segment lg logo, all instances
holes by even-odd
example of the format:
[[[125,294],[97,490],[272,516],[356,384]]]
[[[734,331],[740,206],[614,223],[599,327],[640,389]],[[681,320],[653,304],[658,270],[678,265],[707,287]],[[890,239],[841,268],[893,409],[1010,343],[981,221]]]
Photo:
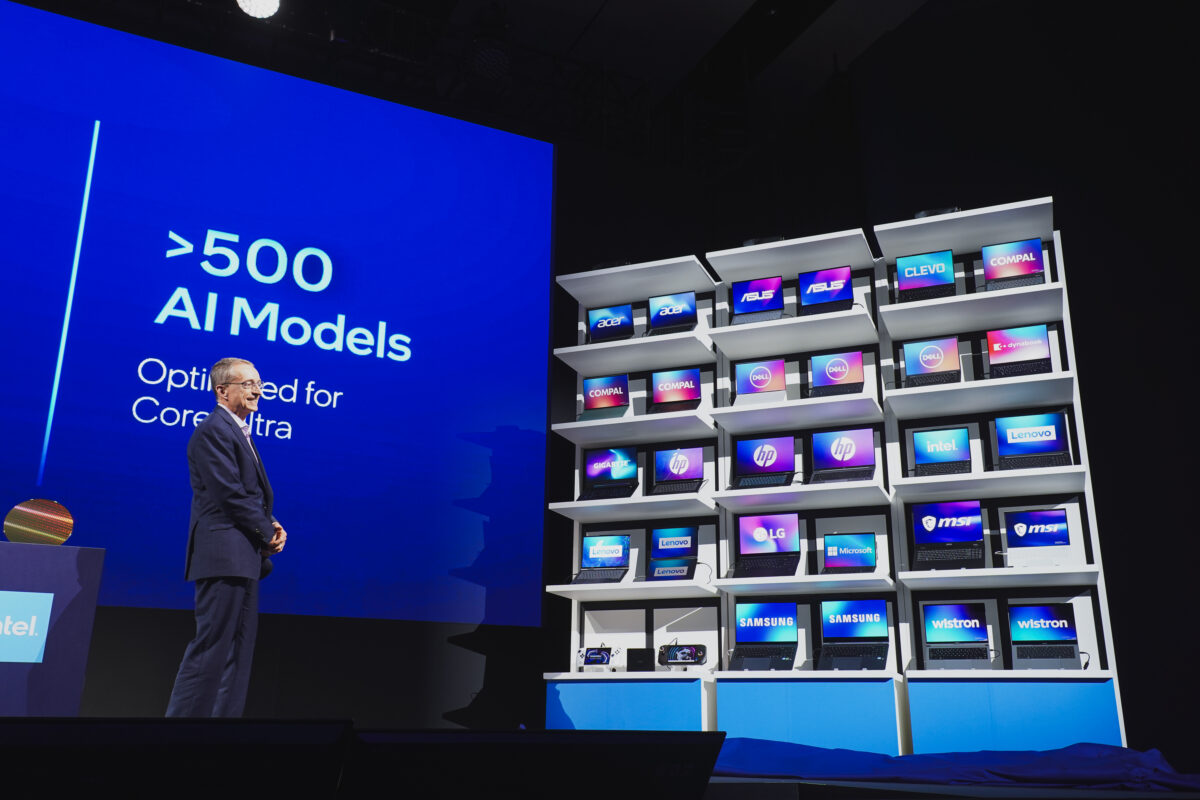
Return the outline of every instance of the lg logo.
[[[753,455],[753,460],[756,465],[760,467],[768,467],[774,464],[778,457],[778,452],[775,447],[769,444],[763,444],[755,449]]]
[[[847,437],[839,437],[832,444],[830,450],[830,454],[834,459],[844,462],[853,458],[856,452],[856,446],[853,440]]]
[[[759,543],[763,543],[769,540],[778,540],[786,538],[786,532],[784,528],[773,529],[769,529],[760,526],[755,528],[752,534],[752,538]]]

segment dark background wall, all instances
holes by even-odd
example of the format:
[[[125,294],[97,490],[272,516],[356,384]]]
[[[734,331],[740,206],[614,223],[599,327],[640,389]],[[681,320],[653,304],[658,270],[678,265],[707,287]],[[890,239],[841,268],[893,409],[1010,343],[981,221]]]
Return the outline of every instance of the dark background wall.
[[[1027,2],[785,3],[745,2],[743,15],[664,93],[605,93],[621,77],[561,54],[551,65],[576,81],[522,72],[527,52],[512,45],[508,74],[427,83],[452,89],[429,92],[398,59],[383,63],[350,42],[252,27],[188,0],[75,2],[44,0],[36,5],[200,49],[556,142],[555,272],[564,275],[613,258],[640,261],[725,248],[762,235],[801,236],[906,219],[919,209],[952,206],[967,208],[1053,195],[1066,263],[1080,383],[1128,741],[1135,748],[1159,747],[1180,770],[1200,772],[1200,737],[1190,719],[1200,695],[1194,679],[1197,539],[1190,495],[1196,431],[1186,380],[1192,355],[1194,160],[1186,115],[1197,77],[1185,4],[1150,3],[1109,11],[1076,4]],[[546,600],[543,630],[269,616],[263,621],[249,714],[280,717],[347,716],[376,725],[510,727],[542,722],[540,672],[566,668],[567,601]],[[163,711],[177,659],[190,633],[187,613],[106,608],[97,621],[84,704],[86,714],[155,715]],[[546,582],[560,582],[569,570],[569,524],[547,515]],[[811,23],[825,14],[874,33],[868,47],[840,51]],[[463,41],[502,41],[537,4],[489,4],[510,15],[483,37],[477,28]],[[569,298],[554,290],[553,344],[568,342],[575,312]],[[795,67],[781,29],[834,52]],[[551,362],[551,404],[570,403],[573,375]],[[644,38],[658,31],[628,10],[611,46],[636,31]],[[571,447],[551,436],[549,464],[569,463]],[[551,471],[549,498],[568,496],[569,479]],[[395,2],[390,7],[418,7],[425,21],[437,4]],[[627,6],[596,0],[596,19]],[[1172,655],[1152,655],[1149,645],[1177,642]],[[540,85],[552,103],[526,103]],[[906,12],[885,25],[877,19],[902,5]],[[675,30],[661,29],[664,49]]]

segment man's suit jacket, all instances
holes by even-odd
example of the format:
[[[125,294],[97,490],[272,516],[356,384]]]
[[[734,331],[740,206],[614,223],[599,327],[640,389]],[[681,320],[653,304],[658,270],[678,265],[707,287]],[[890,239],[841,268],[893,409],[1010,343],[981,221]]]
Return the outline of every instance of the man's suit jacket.
[[[273,538],[273,494],[260,460],[235,419],[225,408],[218,406],[196,428],[187,446],[190,480],[193,491],[186,565],[186,580],[221,577],[261,578],[269,571],[269,561],[265,561],[260,552]]]

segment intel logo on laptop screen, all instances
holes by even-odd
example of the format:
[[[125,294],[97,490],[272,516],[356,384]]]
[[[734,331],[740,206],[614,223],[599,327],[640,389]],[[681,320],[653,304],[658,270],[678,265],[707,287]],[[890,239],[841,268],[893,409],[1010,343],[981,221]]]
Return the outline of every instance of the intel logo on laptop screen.
[[[985,280],[991,280],[1028,275],[1044,272],[1045,267],[1041,239],[1026,240],[982,247]]]
[[[734,314],[741,314],[769,310],[778,310],[784,307],[782,287],[782,276],[734,282],[731,288]]]
[[[632,304],[594,309],[588,311],[589,332],[590,338],[594,341],[620,337],[633,333]]]
[[[983,531],[981,505],[978,501],[955,501],[938,503],[917,504],[912,507],[912,515],[915,544],[923,544],[956,543],[982,541]]]
[[[833,268],[798,274],[798,295],[801,306],[810,306],[853,299],[853,289],[850,266]]]
[[[814,469],[829,469],[843,467],[855,467],[875,465],[874,433],[871,428],[818,433],[812,435],[812,448]]]
[[[906,343],[903,348],[905,374],[909,376],[951,371],[957,371],[960,367],[957,336],[940,339]]]
[[[954,273],[952,251],[946,250],[932,253],[907,256],[897,258],[897,270],[898,290],[903,291],[954,283]]]
[[[653,297],[649,298],[649,324],[651,329],[679,326],[695,323],[697,319],[695,291],[688,291],[683,293]]]
[[[875,536],[872,532],[871,533],[851,534],[825,535],[824,540],[824,563],[826,568],[863,568],[874,567],[876,563]]]
[[[923,606],[926,643],[985,643],[989,642],[984,605],[979,603],[971,604],[927,604]]]
[[[736,393],[740,395],[781,390],[785,389],[785,361],[780,359],[764,361],[742,363],[735,365],[735,377]]]
[[[743,475],[747,474],[774,473],[794,471],[795,455],[794,437],[789,436],[758,439],[739,440],[736,445],[736,474]]]
[[[619,375],[583,379],[584,409],[590,410],[613,407],[627,406],[629,402],[628,381],[628,375]]]
[[[655,482],[677,480],[695,480],[703,477],[704,469],[704,452],[702,447],[655,451]]]
[[[850,352],[818,356],[814,356],[811,361],[812,385],[816,387],[862,383],[864,379],[863,372],[863,355],[861,351]]]
[[[651,374],[652,392],[652,402],[656,404],[699,400],[701,396],[701,377],[699,368],[656,372]]]
[[[772,602],[770,603],[738,603],[735,608],[736,626],[735,640],[740,643],[755,642],[797,642],[796,603]]]
[[[1048,329],[1046,325],[1036,325],[1024,327],[987,331],[987,350],[989,363],[993,365],[1051,358],[1048,336]]]
[[[770,553],[792,553],[800,551],[798,513],[784,513],[779,514],[743,516],[738,519],[739,539],[739,552],[743,555],[754,555]]]
[[[1010,548],[1017,547],[1065,546],[1069,544],[1069,536],[1066,509],[1052,509],[1051,510],[1006,512],[1007,543]]]
[[[650,559],[696,557],[698,550],[698,527],[687,527],[659,528],[651,530],[651,550]]]
[[[1041,414],[996,418],[995,423],[999,456],[1024,455],[1063,452],[1069,450],[1065,433],[1064,415],[1060,413]]]
[[[914,432],[913,436],[915,464],[921,464],[958,462],[970,460],[970,454],[968,429],[964,427],[944,430]]]
[[[1073,611],[1070,604],[1063,603],[1050,605],[1010,606],[1009,613],[1011,638],[1014,643],[1029,642],[1076,641],[1077,635]]]
[[[635,479],[637,475],[637,457],[635,448],[611,448],[606,450],[589,451],[585,455],[585,470],[587,478],[593,481],[602,481],[609,480],[614,481]]]
[[[822,626],[822,637],[827,639],[868,638],[887,638],[888,631],[886,600],[866,600],[824,601],[821,604]]]

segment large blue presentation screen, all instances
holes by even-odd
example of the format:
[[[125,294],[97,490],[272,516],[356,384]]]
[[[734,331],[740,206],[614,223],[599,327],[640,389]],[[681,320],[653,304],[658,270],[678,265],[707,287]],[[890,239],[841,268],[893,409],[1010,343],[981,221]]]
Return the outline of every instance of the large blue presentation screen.
[[[289,540],[261,594],[264,611],[302,614],[521,625],[539,625],[553,151],[551,145],[97,27],[0,0],[0,316],[7,387],[0,395],[0,490],[5,509],[34,496],[57,500],[75,516],[74,545],[106,548],[102,604],[186,609],[193,599],[183,574],[190,496],[185,449],[198,418],[215,409],[205,372],[219,357],[251,359],[269,386],[253,428]]]

